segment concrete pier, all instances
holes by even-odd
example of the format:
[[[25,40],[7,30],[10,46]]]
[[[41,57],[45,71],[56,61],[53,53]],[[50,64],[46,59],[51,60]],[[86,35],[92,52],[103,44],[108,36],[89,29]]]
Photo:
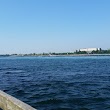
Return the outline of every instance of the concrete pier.
[[[3,110],[36,110],[36,109],[25,103],[11,96],[0,90],[0,108]]]

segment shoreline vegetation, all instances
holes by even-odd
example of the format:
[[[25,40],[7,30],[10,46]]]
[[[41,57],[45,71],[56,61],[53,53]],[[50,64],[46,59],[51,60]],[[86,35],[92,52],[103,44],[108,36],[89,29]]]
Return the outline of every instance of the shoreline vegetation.
[[[17,56],[23,57],[28,56],[30,56],[41,57],[39,56],[44,57],[51,57],[55,56],[53,57],[64,56],[110,56],[110,49],[108,50],[100,50],[88,52],[84,51],[77,51],[77,50],[74,52],[70,52],[58,53],[52,52],[54,53],[43,53],[37,54],[37,53],[23,54],[6,54],[0,55],[0,57],[4,57]]]

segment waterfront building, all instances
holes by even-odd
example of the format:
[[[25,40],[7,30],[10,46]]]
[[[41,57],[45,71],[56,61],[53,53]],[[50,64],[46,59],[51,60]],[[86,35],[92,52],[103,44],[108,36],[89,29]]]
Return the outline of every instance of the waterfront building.
[[[79,49],[79,51],[83,52],[84,51],[88,53],[91,53],[93,51],[100,51],[102,49],[100,48],[82,48],[84,49]]]

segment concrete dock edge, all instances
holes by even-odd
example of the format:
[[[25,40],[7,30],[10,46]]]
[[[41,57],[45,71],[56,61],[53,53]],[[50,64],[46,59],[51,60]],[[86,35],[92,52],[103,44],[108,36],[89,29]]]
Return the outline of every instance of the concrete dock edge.
[[[10,95],[9,95],[6,93],[0,90],[0,108],[4,110],[36,110],[36,109],[25,103],[17,99]]]

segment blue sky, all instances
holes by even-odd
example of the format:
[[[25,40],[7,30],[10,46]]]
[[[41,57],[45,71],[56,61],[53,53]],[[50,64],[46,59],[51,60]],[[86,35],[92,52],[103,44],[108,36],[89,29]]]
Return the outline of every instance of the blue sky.
[[[106,49],[110,48],[110,0],[0,0],[0,54],[11,53],[31,53],[36,52],[34,53],[51,52],[60,52],[73,51],[80,48],[96,47],[100,47],[104,49]]]

